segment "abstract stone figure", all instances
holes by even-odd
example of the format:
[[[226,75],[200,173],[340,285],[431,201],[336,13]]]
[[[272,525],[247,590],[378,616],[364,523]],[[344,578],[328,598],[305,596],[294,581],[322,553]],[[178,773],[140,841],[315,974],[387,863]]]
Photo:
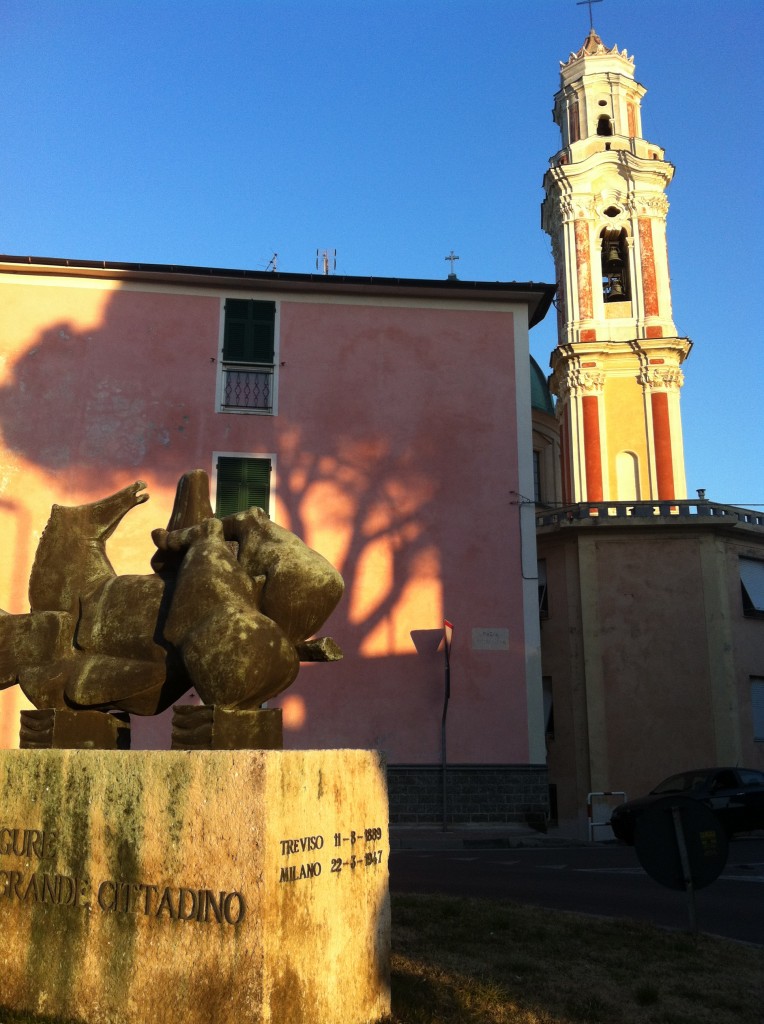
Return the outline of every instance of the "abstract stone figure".
[[[152,533],[156,548],[151,575],[115,575],[104,546],[126,513],[149,498],[140,481],[101,501],[78,507],[54,506],[37,550],[30,578],[28,614],[10,615],[0,610],[0,689],[18,683],[36,708],[115,710],[141,715],[159,714],[193,687],[205,703],[231,709],[255,709],[293,683],[301,660],[338,660],[342,653],[330,638],[309,641],[335,608],[345,588],[341,577],[325,559],[256,508],[217,520],[212,515],[207,474],[198,469],[181,477],[168,529]]]

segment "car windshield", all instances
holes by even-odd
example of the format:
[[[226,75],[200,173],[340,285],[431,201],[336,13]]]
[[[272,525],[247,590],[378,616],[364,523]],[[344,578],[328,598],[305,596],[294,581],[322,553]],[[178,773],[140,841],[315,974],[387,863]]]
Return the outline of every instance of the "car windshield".
[[[665,780],[652,790],[652,794],[662,794],[686,792],[702,786],[706,784],[708,778],[707,774],[695,773],[684,773],[673,776]]]

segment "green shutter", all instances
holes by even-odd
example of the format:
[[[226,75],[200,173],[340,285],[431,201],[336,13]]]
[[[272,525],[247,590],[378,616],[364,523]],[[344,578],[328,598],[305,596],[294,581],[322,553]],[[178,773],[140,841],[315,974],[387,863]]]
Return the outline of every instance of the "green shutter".
[[[225,317],[223,355],[224,362],[241,363],[274,364],[275,302],[249,300],[227,299],[225,306]]]
[[[254,459],[220,456],[217,463],[216,516],[221,517],[255,506],[268,512],[269,504],[271,463],[269,459]]]

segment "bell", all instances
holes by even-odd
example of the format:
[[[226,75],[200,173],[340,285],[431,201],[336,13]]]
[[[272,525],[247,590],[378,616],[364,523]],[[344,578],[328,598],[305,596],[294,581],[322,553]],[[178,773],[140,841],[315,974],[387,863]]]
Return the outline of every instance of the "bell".
[[[605,266],[621,266],[622,262],[619,244],[615,242],[608,242],[604,260]]]
[[[608,299],[612,301],[623,298],[624,292],[622,281],[618,278],[611,279]]]

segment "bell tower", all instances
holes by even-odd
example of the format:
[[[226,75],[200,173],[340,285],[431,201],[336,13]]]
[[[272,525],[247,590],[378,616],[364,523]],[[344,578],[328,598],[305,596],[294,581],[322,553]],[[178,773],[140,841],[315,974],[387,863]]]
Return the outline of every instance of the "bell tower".
[[[642,138],[641,102],[646,90],[634,78],[634,60],[625,52],[607,48],[592,27],[582,48],[561,65],[561,87],[555,97],[553,117],[561,131],[562,148],[553,156],[543,182],[542,227],[551,237],[557,280],[558,344],[551,357],[551,388],[558,398],[557,409],[560,420],[563,502],[677,499],[687,497],[679,398],[683,377],[680,367],[690,352],[691,341],[679,337],[673,321],[666,237],[667,189],[675,171],[660,147]]]

